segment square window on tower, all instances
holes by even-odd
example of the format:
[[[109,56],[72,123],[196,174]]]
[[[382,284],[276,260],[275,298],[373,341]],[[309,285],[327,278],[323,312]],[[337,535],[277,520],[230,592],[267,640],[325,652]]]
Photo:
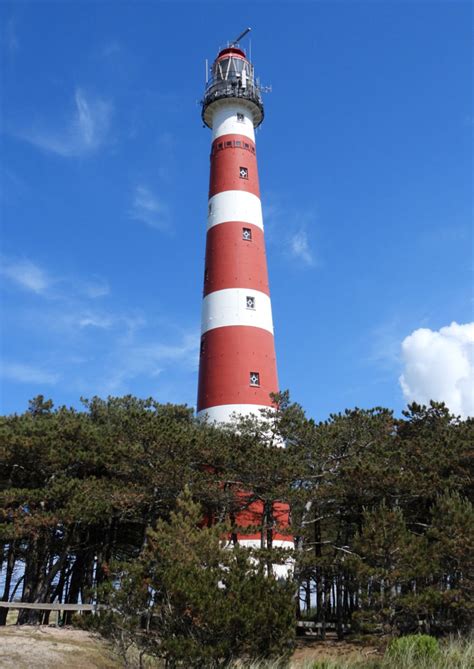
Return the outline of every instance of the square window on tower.
[[[257,387],[261,386],[260,385],[260,377],[259,372],[250,372],[250,386]]]
[[[251,296],[246,296],[246,308],[248,309],[255,310],[255,297]]]
[[[208,207],[208,214],[209,216],[212,212],[212,202],[209,202]]]
[[[244,179],[248,179],[248,168],[246,167],[242,167],[242,165],[239,169],[239,174],[240,178]]]
[[[242,113],[237,113],[237,121],[240,122],[244,122],[244,114]]]
[[[251,229],[247,228],[243,227],[245,228],[242,228],[242,236],[243,240],[250,241],[252,241],[252,233]]]
[[[235,147],[241,147],[241,141],[237,140],[235,142]]]

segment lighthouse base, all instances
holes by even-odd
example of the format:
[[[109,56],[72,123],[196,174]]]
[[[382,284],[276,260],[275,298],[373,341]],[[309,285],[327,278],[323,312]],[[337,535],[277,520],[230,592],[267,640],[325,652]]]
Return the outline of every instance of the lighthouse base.
[[[294,556],[293,558],[294,543],[292,539],[288,537],[288,540],[275,540],[271,543],[273,548],[286,549],[288,552],[288,557],[280,563],[273,563],[270,567],[275,578],[280,579],[288,579],[292,577],[294,569]],[[257,539],[245,539],[239,538],[237,542],[239,546],[254,549],[261,549],[261,542]]]
[[[261,410],[270,410],[272,407],[266,405],[246,404],[227,404],[225,405],[214,406],[202,410],[197,413],[197,417],[201,419],[206,419],[212,422],[225,423],[232,422],[236,417],[241,416],[245,417],[254,416],[261,419],[262,415]]]

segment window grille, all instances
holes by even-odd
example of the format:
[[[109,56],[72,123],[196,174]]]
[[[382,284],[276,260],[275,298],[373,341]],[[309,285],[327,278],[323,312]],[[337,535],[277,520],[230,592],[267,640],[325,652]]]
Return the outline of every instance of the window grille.
[[[259,372],[250,372],[250,386],[257,387],[261,386],[260,385],[260,377]]]

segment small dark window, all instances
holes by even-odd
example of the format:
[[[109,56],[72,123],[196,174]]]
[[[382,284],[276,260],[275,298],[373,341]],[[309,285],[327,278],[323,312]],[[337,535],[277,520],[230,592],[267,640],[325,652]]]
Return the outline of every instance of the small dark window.
[[[223,143],[221,142],[222,143],[218,143],[218,149],[222,149],[223,147]]]
[[[241,145],[241,141],[237,141],[239,140],[235,141],[235,145],[236,147],[240,147]]]
[[[231,147],[232,145],[232,141],[226,141],[225,144],[226,147]]]
[[[242,165],[239,169],[239,174],[240,178],[244,179],[248,179],[248,168],[246,167],[242,167]]]
[[[206,283],[209,279],[209,271],[206,267],[204,275],[204,280]]]
[[[251,152],[254,153],[255,153],[255,147],[252,146],[251,148]]]
[[[248,309],[255,310],[255,297],[251,296],[246,296],[246,308]]]
[[[204,354],[205,350],[205,340],[203,339],[201,340],[200,349],[200,355],[202,356]]]
[[[250,372],[250,386],[259,387],[260,385],[260,377],[259,372]]]
[[[247,228],[243,227],[245,228],[242,228],[242,238],[247,241],[251,241],[252,239],[252,233],[251,229]]]
[[[208,214],[210,215],[212,212],[212,202],[209,202],[208,207]]]
[[[244,147],[245,149],[249,149],[250,147],[248,143],[244,143]]]
[[[240,122],[244,122],[244,114],[242,113],[237,113],[237,121]]]

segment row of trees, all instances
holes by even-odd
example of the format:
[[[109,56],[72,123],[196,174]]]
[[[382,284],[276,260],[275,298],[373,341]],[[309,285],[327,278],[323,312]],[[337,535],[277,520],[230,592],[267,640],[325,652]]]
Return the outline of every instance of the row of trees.
[[[38,396],[24,414],[2,417],[0,424],[0,530],[1,598],[35,602],[111,601],[133,628],[148,629],[147,640],[161,638],[155,650],[167,648],[163,629],[170,629],[169,638],[201,639],[198,630],[213,637],[205,602],[220,602],[221,627],[230,643],[215,653],[222,658],[231,648],[257,653],[249,647],[250,631],[242,639],[237,630],[246,619],[256,622],[269,651],[281,652],[291,646],[291,634],[285,634],[280,622],[290,630],[296,592],[297,615],[311,617],[325,626],[332,622],[341,637],[346,626],[363,631],[382,629],[415,630],[421,626],[437,634],[468,627],[472,619],[474,519],[472,504],[472,455],[474,420],[459,421],[441,404],[411,405],[400,420],[384,408],[345,411],[317,424],[284,394],[277,398],[279,409],[268,422],[241,421],[238,428],[217,428],[197,422],[189,408],[129,397],[87,400],[82,411],[65,408],[54,409],[51,401]],[[295,542],[293,583],[278,585],[267,573],[271,563],[286,556],[258,556],[258,561],[239,551],[222,553],[218,538],[236,529],[228,524],[241,505],[259,499],[268,510],[277,499],[290,501]],[[178,630],[163,615],[163,601],[188,625]],[[197,517],[214,519],[217,527],[201,529],[197,538],[192,532]],[[177,522],[186,525],[189,541],[174,542]],[[41,614],[35,611],[22,611],[18,622],[35,622]],[[271,533],[271,517],[258,528],[264,536],[263,547]],[[187,555],[195,556],[186,573],[179,571]],[[196,577],[203,563],[208,564],[204,584]],[[194,582],[198,591],[192,607],[185,594],[192,595]],[[249,498],[235,495],[237,488],[253,492]],[[251,580],[245,595],[234,588]],[[214,548],[205,560],[201,552],[207,545]],[[182,578],[187,587],[170,590]],[[5,609],[0,608],[0,624],[5,623]],[[268,635],[263,634],[265,614],[268,621]],[[274,448],[283,438],[287,448]],[[121,601],[116,586],[122,582]],[[129,594],[140,593],[140,603]],[[264,608],[250,605],[258,599]],[[245,602],[238,611],[234,601]],[[228,576],[223,586],[222,568]]]

